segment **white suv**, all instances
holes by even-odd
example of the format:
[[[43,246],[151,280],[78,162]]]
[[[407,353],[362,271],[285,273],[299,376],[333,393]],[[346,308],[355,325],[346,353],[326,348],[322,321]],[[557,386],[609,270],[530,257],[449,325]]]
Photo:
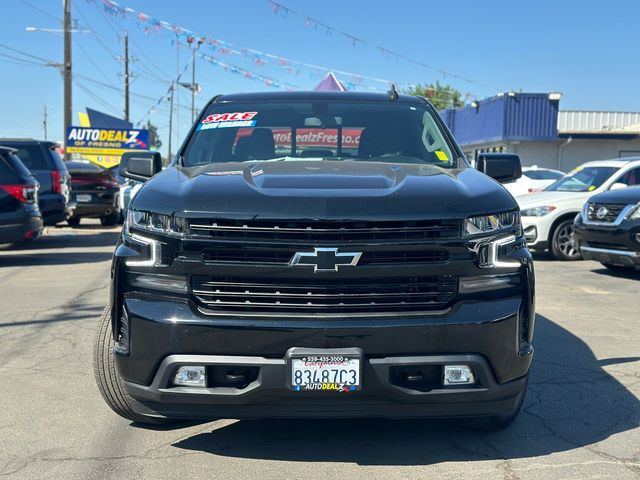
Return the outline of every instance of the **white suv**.
[[[521,208],[522,222],[529,248],[533,250],[542,250],[549,249],[555,258],[565,260],[574,260],[582,258],[573,241],[573,221],[588,198],[595,194],[611,189],[624,188],[628,186],[640,185],[640,157],[598,161],[584,163],[541,192],[516,198]]]

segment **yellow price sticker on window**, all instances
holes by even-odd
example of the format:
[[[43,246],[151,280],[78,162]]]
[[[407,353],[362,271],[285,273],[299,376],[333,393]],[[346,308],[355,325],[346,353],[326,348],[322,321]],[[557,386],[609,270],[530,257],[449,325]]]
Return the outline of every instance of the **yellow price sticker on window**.
[[[435,153],[439,160],[445,162],[449,161],[449,159],[446,153],[442,151],[438,150],[434,152]]]
[[[593,186],[588,187],[588,191],[592,191],[596,189],[596,186],[592,185]]]

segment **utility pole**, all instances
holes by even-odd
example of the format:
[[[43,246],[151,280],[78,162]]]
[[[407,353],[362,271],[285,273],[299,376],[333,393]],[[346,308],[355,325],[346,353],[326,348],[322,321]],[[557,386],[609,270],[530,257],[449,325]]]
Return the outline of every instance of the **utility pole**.
[[[195,120],[195,80],[196,58],[196,49],[192,47],[192,71],[191,94],[191,122],[193,123]]]
[[[125,32],[124,37],[124,92],[125,96],[124,117],[125,121],[129,121],[129,64],[128,36],[128,33]]]
[[[47,129],[47,108],[45,103],[44,107],[42,124],[44,131],[44,138],[46,142],[48,140]]]
[[[178,140],[180,137],[180,92],[177,88],[175,93],[176,97],[176,136]],[[180,42],[177,36],[176,38],[176,80],[179,80],[180,76]],[[172,93],[172,99],[173,97],[173,91]],[[176,87],[178,86],[176,83]]]
[[[174,85],[173,80],[170,85],[170,109],[169,128],[168,151],[168,162],[171,162],[172,158],[172,137],[173,115],[173,105],[174,89]]]
[[[72,61],[71,38],[71,0],[63,0],[64,16],[63,20],[64,38],[64,64],[63,68],[64,86],[64,134],[63,134],[65,150],[64,156],[65,160],[69,160],[70,156],[67,150],[66,142],[67,134],[67,127],[70,127],[72,123]]]
[[[198,38],[196,47],[192,49],[192,80],[190,88],[191,90],[191,122],[193,123],[195,120],[196,111],[195,113],[195,97],[198,92],[199,94],[200,87],[196,84],[195,80],[196,70],[196,52],[200,47],[203,42],[203,38]]]

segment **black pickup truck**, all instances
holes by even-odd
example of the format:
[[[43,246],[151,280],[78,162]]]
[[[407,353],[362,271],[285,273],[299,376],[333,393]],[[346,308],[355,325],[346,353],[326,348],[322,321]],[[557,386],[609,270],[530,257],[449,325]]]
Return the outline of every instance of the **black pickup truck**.
[[[111,298],[97,332],[94,361],[97,382],[104,399],[115,412],[136,422],[157,423],[186,418],[306,417],[465,417],[472,426],[494,429],[508,425],[521,409],[533,354],[534,306],[534,275],[532,261],[523,236],[517,203],[497,181],[509,182],[521,176],[520,160],[515,155],[483,154],[476,160],[479,171],[472,169],[433,106],[424,98],[400,96],[393,90],[387,94],[309,92],[220,95],[208,102],[173,162],[162,171],[159,153],[125,153],[120,167],[122,176],[146,182],[131,204],[113,259]]]

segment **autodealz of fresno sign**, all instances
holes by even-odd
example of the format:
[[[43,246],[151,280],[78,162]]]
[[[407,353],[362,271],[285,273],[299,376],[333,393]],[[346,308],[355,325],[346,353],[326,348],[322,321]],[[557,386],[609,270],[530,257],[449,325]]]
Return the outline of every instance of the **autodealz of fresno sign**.
[[[149,150],[149,134],[148,130],[127,129],[117,129],[82,127],[78,127],[72,126],[67,129],[66,150],[70,153],[77,153],[95,155],[120,155],[126,151],[137,150]]]

